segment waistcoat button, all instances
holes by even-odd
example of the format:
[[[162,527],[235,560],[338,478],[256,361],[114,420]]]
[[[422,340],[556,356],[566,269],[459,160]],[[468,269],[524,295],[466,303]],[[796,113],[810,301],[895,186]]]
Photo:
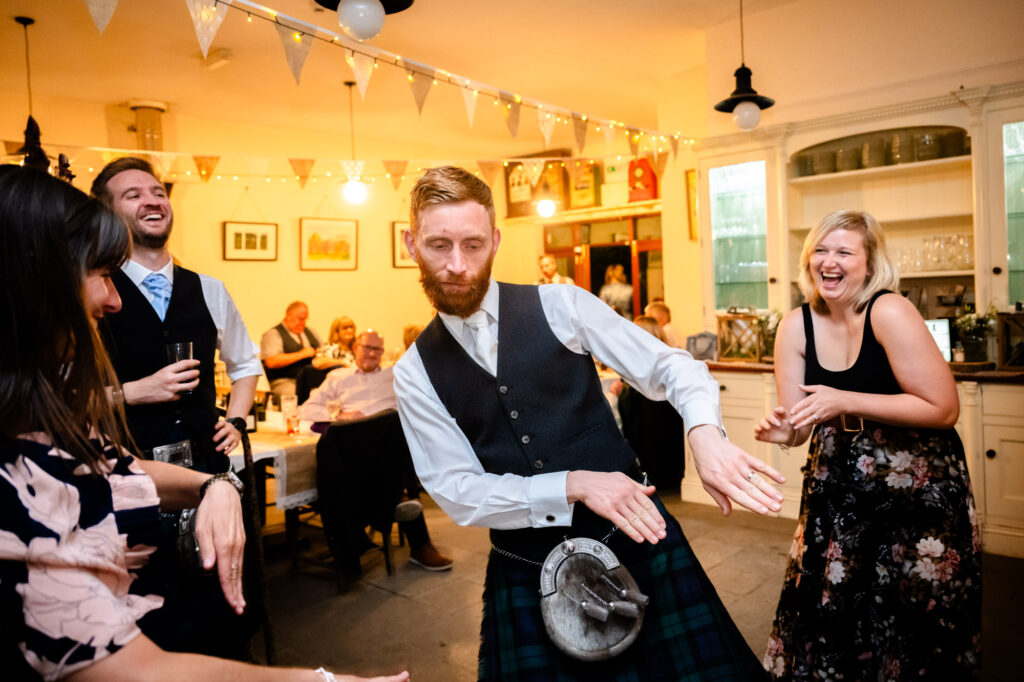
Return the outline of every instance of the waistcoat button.
[[[519,414],[517,410],[512,410],[510,413],[510,417],[513,419],[518,419]]]
[[[544,462],[538,459],[534,463],[534,468],[538,470],[540,470],[544,468]]]
[[[528,444],[530,441],[530,436],[528,435],[523,435],[521,438],[521,442],[524,444]]]
[[[507,394],[508,390],[508,386],[502,385],[498,389],[501,394]]]

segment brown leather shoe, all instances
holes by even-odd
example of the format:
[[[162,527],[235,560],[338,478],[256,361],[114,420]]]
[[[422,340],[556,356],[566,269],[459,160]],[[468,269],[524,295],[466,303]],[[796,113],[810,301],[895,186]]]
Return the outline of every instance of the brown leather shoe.
[[[446,571],[452,568],[453,560],[441,554],[430,542],[410,552],[410,562],[430,571]]]

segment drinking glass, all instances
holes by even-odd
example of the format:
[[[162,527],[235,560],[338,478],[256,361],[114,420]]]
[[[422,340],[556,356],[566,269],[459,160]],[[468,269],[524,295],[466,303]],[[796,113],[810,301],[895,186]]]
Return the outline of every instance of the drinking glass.
[[[337,416],[340,410],[340,400],[327,400],[326,407],[330,420],[333,421],[337,419]]]
[[[182,360],[193,359],[193,344],[190,340],[183,342],[174,342],[166,344],[166,351],[168,363],[173,364]],[[179,391],[180,396],[190,396],[194,392],[190,389]]]
[[[298,433],[298,425],[299,421],[298,414],[298,403],[297,396],[291,395],[283,395],[280,399],[282,414],[284,418],[287,434],[292,435]]]

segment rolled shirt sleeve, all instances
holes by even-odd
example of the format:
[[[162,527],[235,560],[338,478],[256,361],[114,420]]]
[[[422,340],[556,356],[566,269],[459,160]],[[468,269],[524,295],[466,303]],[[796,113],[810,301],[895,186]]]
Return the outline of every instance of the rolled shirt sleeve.
[[[245,324],[235,303],[222,282],[206,275],[199,274],[205,301],[218,331],[218,347],[220,358],[225,364],[228,376],[232,382],[245,377],[262,375],[263,369],[260,360],[260,349],[250,338]]]
[[[504,529],[571,525],[573,506],[566,501],[566,471],[527,476],[486,474],[470,443],[433,389],[415,343],[394,367],[395,387],[399,412],[417,473],[428,494],[459,524]],[[710,423],[721,429],[718,386],[705,365],[682,350],[670,348],[645,331],[621,317],[593,295],[577,287],[549,285],[539,287],[542,308],[556,338],[572,352],[592,354],[652,400],[668,400],[682,416],[688,429]]]

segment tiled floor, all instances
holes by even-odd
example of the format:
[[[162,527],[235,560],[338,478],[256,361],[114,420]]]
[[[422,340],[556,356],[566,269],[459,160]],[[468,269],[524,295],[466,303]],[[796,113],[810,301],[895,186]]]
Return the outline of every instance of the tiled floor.
[[[446,682],[474,680],[481,609],[481,597],[489,540],[485,529],[459,527],[426,499],[426,519],[435,544],[456,560],[452,572],[434,574],[407,563],[408,548],[396,549],[397,574],[387,577],[381,552],[370,552],[363,556],[364,577],[349,593],[338,595],[331,570],[302,563],[297,576],[290,576],[283,546],[272,536],[269,540],[271,603],[277,641],[279,665],[324,666],[334,670],[367,675],[410,669],[414,682]],[[764,647],[781,586],[794,521],[739,513],[724,519],[715,507],[684,503],[668,497],[665,504],[680,522],[693,548],[749,645],[759,657]],[[985,681],[1019,680],[1012,656],[1020,645],[1022,628],[1018,616],[1024,606],[1024,589],[1020,583],[1024,560],[985,555]],[[311,529],[312,553],[317,551],[319,535]]]

